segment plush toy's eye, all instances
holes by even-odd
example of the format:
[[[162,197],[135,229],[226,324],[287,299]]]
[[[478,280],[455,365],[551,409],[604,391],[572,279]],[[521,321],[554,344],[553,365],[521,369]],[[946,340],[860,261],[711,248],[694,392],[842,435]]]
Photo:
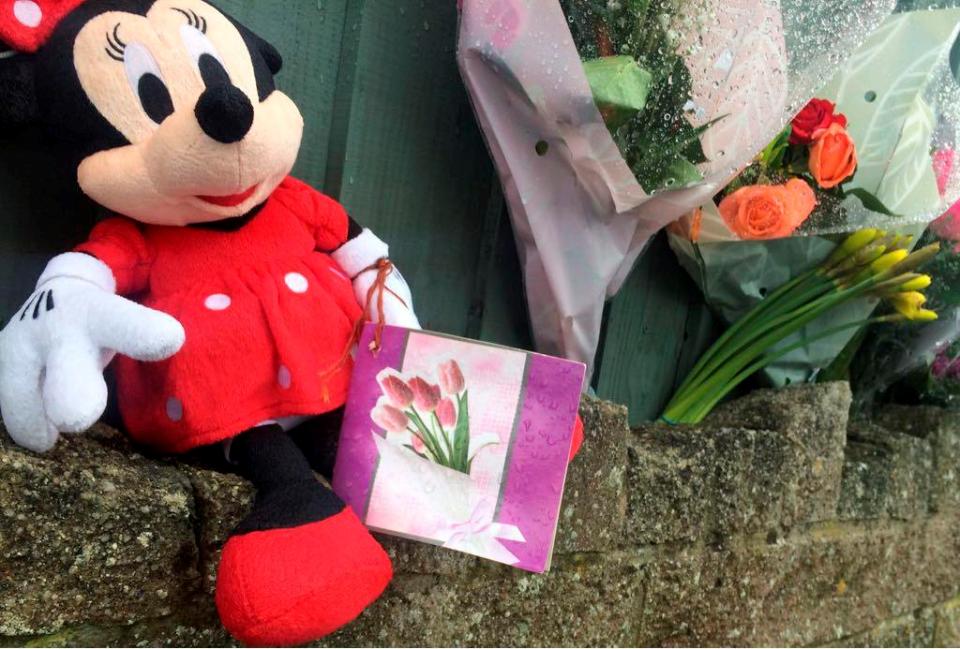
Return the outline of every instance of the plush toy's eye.
[[[201,30],[191,25],[182,25],[181,30],[181,35],[189,53],[196,65],[206,86],[211,87],[219,85],[231,85],[231,80],[219,54],[211,41]]]
[[[128,80],[130,84],[140,101],[142,108],[150,119],[158,125],[174,112],[173,101],[164,81],[158,65],[149,50],[137,43],[132,43],[124,48],[124,65]]]

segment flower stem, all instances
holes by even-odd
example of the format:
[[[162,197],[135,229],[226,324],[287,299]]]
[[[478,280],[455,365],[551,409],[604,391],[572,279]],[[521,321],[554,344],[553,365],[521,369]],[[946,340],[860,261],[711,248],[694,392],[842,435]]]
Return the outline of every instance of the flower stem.
[[[787,346],[774,352],[767,354],[751,365],[743,370],[727,383],[716,390],[698,407],[691,412],[682,423],[694,424],[699,423],[707,416],[720,401],[739,385],[755,373],[789,353],[808,344],[819,341],[852,328],[857,328],[889,320],[884,317],[873,318],[844,324],[826,330],[808,339]]]
[[[442,440],[450,458],[453,459],[453,449],[446,431],[435,411],[432,414],[433,423],[435,423],[435,431],[439,429],[438,435]]]
[[[445,466],[451,466],[451,460],[445,456],[439,443],[427,427],[420,415],[412,405],[409,412],[413,421],[421,433],[421,439],[431,450],[437,458],[439,463]]]
[[[678,392],[686,391],[700,385],[759,337],[763,336],[772,330],[776,330],[791,319],[799,316],[816,305],[818,300],[828,295],[835,286],[831,281],[816,278],[811,275],[806,281],[790,286],[789,290],[771,295],[769,304],[762,302],[735,327],[734,335],[717,342],[710,361],[691,372],[691,379]]]
[[[859,296],[870,290],[877,281],[878,277],[871,277],[857,285],[822,296],[811,303],[800,307],[790,313],[774,315],[766,325],[759,336],[752,336],[747,340],[747,344],[732,354],[725,352],[723,361],[715,367],[716,372],[685,390],[677,392],[663,416],[669,422],[687,421],[689,412],[698,410],[704,399],[739,374],[744,368],[748,366],[770,346],[791,335],[837,305]]]

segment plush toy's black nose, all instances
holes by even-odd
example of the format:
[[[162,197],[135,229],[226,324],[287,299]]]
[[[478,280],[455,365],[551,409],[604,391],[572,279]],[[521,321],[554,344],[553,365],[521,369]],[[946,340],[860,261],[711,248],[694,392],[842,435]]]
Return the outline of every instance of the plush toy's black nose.
[[[254,108],[248,97],[238,88],[232,85],[223,84],[207,88],[200,97],[196,105],[195,113],[201,128],[211,138],[221,143],[228,144],[241,141],[250,130],[254,117]]]

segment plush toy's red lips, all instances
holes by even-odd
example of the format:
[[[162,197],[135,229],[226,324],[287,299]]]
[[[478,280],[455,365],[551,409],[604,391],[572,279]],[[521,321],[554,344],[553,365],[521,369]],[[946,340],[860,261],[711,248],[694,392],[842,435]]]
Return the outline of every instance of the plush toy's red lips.
[[[197,196],[202,200],[211,204],[222,207],[234,207],[244,202],[252,196],[258,187],[258,185],[251,187],[243,192],[237,194],[226,196]]]

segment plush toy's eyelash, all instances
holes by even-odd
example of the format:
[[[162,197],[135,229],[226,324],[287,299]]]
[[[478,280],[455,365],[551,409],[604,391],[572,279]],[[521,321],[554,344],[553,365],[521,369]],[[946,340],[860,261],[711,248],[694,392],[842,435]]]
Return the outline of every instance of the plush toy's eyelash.
[[[114,28],[112,33],[107,33],[106,37],[107,41],[106,53],[113,59],[120,62],[124,62],[124,53],[127,45],[119,36],[120,22]]]
[[[185,10],[174,7],[173,10],[185,16],[188,20],[189,24],[203,33],[206,34],[208,25],[206,18],[197,14],[197,13],[192,10]]]

